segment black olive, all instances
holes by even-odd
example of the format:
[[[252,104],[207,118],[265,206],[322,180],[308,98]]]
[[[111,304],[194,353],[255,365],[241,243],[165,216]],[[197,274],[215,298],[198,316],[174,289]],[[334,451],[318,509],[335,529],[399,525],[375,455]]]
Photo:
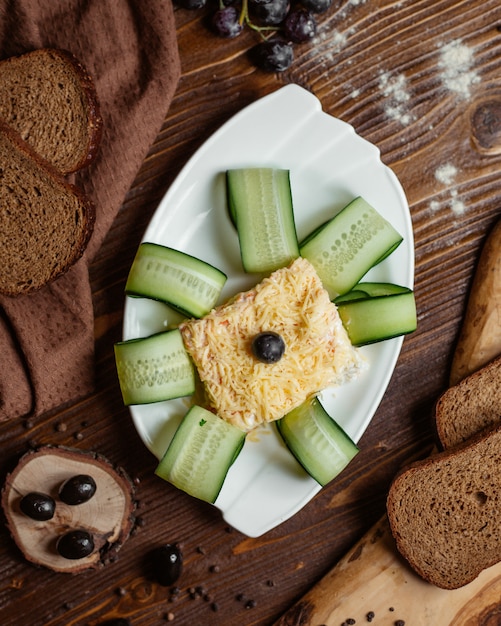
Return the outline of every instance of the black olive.
[[[114,618],[116,619],[111,619],[100,623],[99,626],[131,626],[131,621],[125,618]]]
[[[38,492],[30,492],[23,497],[20,502],[21,512],[35,520],[42,521],[50,520],[54,516],[55,508],[55,502],[52,497],[46,494]]]
[[[92,535],[88,532],[83,530],[72,530],[59,538],[56,545],[56,548],[60,555],[67,559],[71,559],[74,560],[83,558],[91,554],[94,549],[94,543]]]
[[[175,583],[181,575],[183,559],[181,551],[177,545],[167,544],[151,551],[151,559],[153,572],[158,583],[163,586],[169,586]]]
[[[92,498],[96,491],[96,484],[93,478],[88,475],[75,475],[64,482],[61,486],[59,492],[59,496],[63,502],[69,505],[77,505],[86,502]]]
[[[282,338],[277,332],[270,331],[260,333],[253,338],[251,347],[254,355],[261,362],[269,364],[275,363],[281,359],[285,351],[285,343]]]

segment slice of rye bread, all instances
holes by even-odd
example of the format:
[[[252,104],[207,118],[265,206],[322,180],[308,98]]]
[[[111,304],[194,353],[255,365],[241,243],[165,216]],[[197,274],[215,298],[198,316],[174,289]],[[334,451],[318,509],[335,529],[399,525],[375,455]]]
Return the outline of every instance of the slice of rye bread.
[[[434,411],[434,418],[436,433],[441,445],[445,449],[467,440],[471,436],[478,432],[501,422],[501,357],[497,357],[482,368],[448,389],[441,395],[436,403]]]
[[[95,158],[102,135],[102,120],[94,83],[86,69],[73,55],[65,50],[44,48],[0,61],[0,117],[20,135],[38,153],[64,174],[74,172],[91,163]]]
[[[453,589],[461,587],[475,579],[481,571],[501,560],[501,426],[497,425],[493,430],[483,432],[450,450],[438,453],[404,468],[395,478],[390,488],[387,501],[387,510],[390,527],[400,553],[422,578],[440,588]]]
[[[61,173],[35,153],[7,124],[0,123],[0,293],[13,296],[34,291],[62,274],[82,256],[93,229],[95,218],[95,207],[80,190],[68,183]]]

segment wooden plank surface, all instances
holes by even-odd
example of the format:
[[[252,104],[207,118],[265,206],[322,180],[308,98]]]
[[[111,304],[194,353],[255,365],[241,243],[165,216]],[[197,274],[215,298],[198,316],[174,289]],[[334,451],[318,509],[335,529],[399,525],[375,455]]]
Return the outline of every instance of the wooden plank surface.
[[[426,582],[410,569],[397,551],[386,516],[383,516],[337,564],[330,572],[280,618],[275,626],[312,626],[318,624],[333,626],[361,623],[388,624],[402,623],[417,626],[436,624],[443,626],[487,626],[498,621],[500,608],[501,582],[501,565],[497,564],[485,570],[469,584],[454,590],[441,589]]]
[[[291,69],[279,75],[266,75],[249,64],[246,50],[257,41],[252,31],[230,41],[218,40],[205,29],[201,13],[175,10],[183,72],[176,96],[161,131],[91,269],[96,319],[97,390],[92,396],[34,420],[0,424],[2,478],[31,445],[62,444],[97,451],[123,467],[135,479],[139,520],[135,531],[114,562],[99,571],[68,578],[26,564],[4,528],[0,534],[0,620],[3,626],[95,625],[113,617],[128,617],[133,625],[154,626],[164,623],[227,626],[271,625],[337,563],[383,514],[388,485],[399,466],[410,459],[426,455],[434,444],[430,421],[432,405],[447,384],[450,362],[466,304],[468,290],[483,241],[501,213],[501,7],[498,0],[335,0],[333,7],[321,16],[319,32],[314,43],[296,47],[296,60]],[[343,474],[294,517],[258,539],[250,539],[228,527],[214,509],[179,493],[153,476],[156,461],[143,446],[122,403],[116,378],[112,347],[121,334],[124,281],[141,235],[161,198],[187,159],[218,127],[248,103],[292,81],[315,93],[325,111],[352,124],[359,134],[380,147],[382,158],[397,174],[409,199],[416,242],[416,293],[419,316],[419,331],[406,339],[391,384],[371,424],[360,443],[361,452]],[[164,542],[180,542],[186,562],[177,600],[147,577],[143,561],[149,548]],[[400,617],[412,625],[412,618],[394,613],[373,623],[391,625]]]

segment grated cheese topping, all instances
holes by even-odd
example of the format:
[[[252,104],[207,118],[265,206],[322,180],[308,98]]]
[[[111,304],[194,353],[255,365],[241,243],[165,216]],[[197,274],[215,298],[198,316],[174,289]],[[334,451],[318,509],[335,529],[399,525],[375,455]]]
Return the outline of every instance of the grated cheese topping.
[[[364,363],[360,353],[351,344],[337,312],[312,265],[306,259],[298,258],[287,267],[277,270],[251,290],[240,293],[223,305],[214,309],[202,319],[185,321],[179,326],[186,347],[194,362],[203,385],[210,407],[223,419],[248,432],[259,424],[279,419],[310,397],[328,387],[340,385],[357,375]],[[285,353],[277,363],[269,364],[260,362],[252,355],[251,344],[256,334],[272,330],[282,336],[286,346]]]

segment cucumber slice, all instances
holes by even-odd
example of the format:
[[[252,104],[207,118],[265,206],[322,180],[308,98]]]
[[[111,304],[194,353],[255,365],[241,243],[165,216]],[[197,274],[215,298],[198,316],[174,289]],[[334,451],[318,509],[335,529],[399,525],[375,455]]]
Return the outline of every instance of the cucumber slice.
[[[346,466],[358,452],[358,448],[348,435],[344,431],[327,413],[317,398],[307,401],[289,413],[277,422],[277,428],[286,445],[302,466],[320,485],[324,486],[336,477]]]
[[[245,432],[226,422],[211,412],[199,406],[195,405],[188,411],[176,432],[165,454],[158,465],[155,474],[192,496],[210,503],[214,503],[221,489],[229,469],[242,449],[245,439]]]
[[[180,251],[153,243],[143,242],[139,247],[129,273],[125,288],[126,294],[130,296],[143,297],[163,301],[182,313],[194,317],[202,317],[214,307],[218,299],[227,277],[222,271],[203,261]]]
[[[417,317],[415,299],[413,291],[409,290],[404,292],[337,303],[339,314],[351,342],[355,346],[362,346],[410,333],[416,330],[417,324]]]
[[[360,289],[358,284],[356,287],[345,294],[339,296],[332,301],[337,304],[344,302],[356,300],[366,299],[370,297],[368,293]]]
[[[118,376],[123,398],[124,405],[151,403],[194,394],[195,388],[195,374],[194,367],[184,346],[181,334],[178,328],[146,337],[122,341],[115,344],[114,349]]]
[[[372,267],[381,261],[397,247],[403,239],[390,223],[362,198],[358,197],[348,204],[342,211],[304,240],[300,246],[300,254],[312,263],[332,299],[351,290]]]
[[[391,283],[383,282],[360,282],[350,291],[334,299],[335,304],[353,300],[366,299],[370,297],[374,297],[398,294],[399,293],[407,293],[411,291],[409,288]]]
[[[227,197],[229,214],[237,228],[243,268],[247,272],[270,272],[285,266],[300,255],[294,219],[289,171],[275,168],[240,168],[226,171]]]
[[[368,294],[371,297],[376,297],[380,296],[393,295],[401,293],[408,293],[412,291],[410,288],[392,283],[384,282],[360,282],[356,287],[357,290],[361,290]]]

